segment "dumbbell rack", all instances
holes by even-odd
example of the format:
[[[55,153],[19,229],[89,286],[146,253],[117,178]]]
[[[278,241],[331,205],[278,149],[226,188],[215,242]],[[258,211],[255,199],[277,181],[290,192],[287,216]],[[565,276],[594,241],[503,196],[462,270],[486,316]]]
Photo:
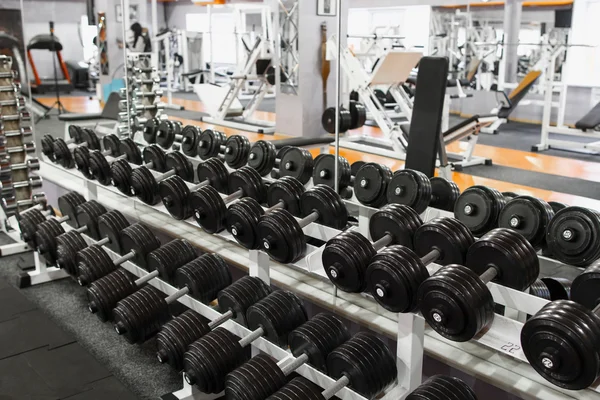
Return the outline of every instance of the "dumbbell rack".
[[[162,96],[162,91],[159,86],[160,80],[156,69],[152,67],[152,53],[128,53],[127,58],[127,65],[125,78],[127,82],[126,88],[121,91],[121,96],[124,100],[120,101],[121,112],[119,115],[120,124],[118,128],[119,135],[132,134],[141,129],[147,120],[154,118],[159,118],[162,112],[161,108],[149,110],[140,110],[137,105],[145,106],[158,105]],[[129,102],[129,114],[126,107]]]
[[[15,225],[15,220],[8,218],[27,207],[19,204],[21,203],[34,200],[33,196],[34,182],[31,178],[29,169],[27,165],[28,154],[35,152],[31,122],[31,116],[21,95],[20,85],[12,70],[12,57],[0,55],[0,87],[8,89],[0,91],[0,102],[7,102],[12,103],[4,106],[0,103],[0,162],[2,170],[0,178],[0,197],[2,201],[2,211],[0,215],[0,230],[10,236],[16,243],[0,246],[0,256],[21,253],[29,250],[28,246],[20,240],[19,234],[10,228]],[[12,170],[11,166],[21,165],[26,168]]]
[[[316,277],[319,282],[319,289],[326,286],[326,293],[333,292],[332,306],[342,313],[350,313],[358,306],[377,314],[377,320],[371,320],[368,324],[378,326],[385,325],[387,335],[396,337],[398,345],[397,351],[400,383],[393,398],[403,399],[408,392],[420,384],[424,348],[424,344],[434,340],[454,349],[471,355],[474,342],[494,352],[485,353],[490,362],[499,367],[523,371],[521,364],[527,361],[520,347],[520,333],[526,314],[533,315],[549,301],[492,283],[488,284],[495,302],[513,310],[515,315],[496,315],[493,323],[485,332],[472,341],[465,343],[451,342],[425,326],[423,318],[416,314],[397,314],[386,311],[375,303],[367,294],[360,295],[338,292],[331,286],[323,270],[320,255],[323,249],[309,246],[307,250],[307,256],[298,262],[287,266],[292,268],[287,274],[298,275]],[[274,267],[279,276],[280,265],[270,260],[266,253],[254,250],[249,252],[249,269],[251,274],[267,281]],[[149,206],[134,198],[125,197],[114,188],[101,186],[106,190],[117,195],[119,199],[119,204],[123,204],[123,199],[128,200],[133,208],[145,215],[150,208],[162,214],[169,215],[163,205]],[[549,390],[555,396],[550,398],[569,398],[575,393],[551,385],[527,366],[529,378]],[[338,230],[316,224],[312,224],[303,230],[310,236],[326,240],[338,234]],[[47,164],[82,180],[85,186],[83,191],[90,198],[97,198],[97,182],[89,181],[76,171],[63,169],[51,164]],[[368,217],[376,210],[347,201],[347,206],[358,208],[359,222],[357,229],[366,233]],[[221,244],[214,249],[216,253],[222,252],[225,257],[231,254],[231,247],[235,241],[227,232],[210,236],[217,236],[231,243],[223,247],[222,240],[217,239]],[[599,399],[600,388],[595,386],[583,392],[577,392],[578,399]],[[176,393],[179,398],[210,398],[197,396],[193,388],[184,383],[184,389]],[[447,212],[429,209],[422,216],[425,221],[440,216],[453,216]],[[194,230],[194,237],[200,236],[202,231],[193,220],[180,221]],[[540,257],[541,262],[563,265],[554,260]],[[428,267],[430,273],[437,271],[441,266],[433,264]],[[498,359],[495,353],[503,354],[509,357],[509,361]],[[173,229],[172,234],[185,235],[183,229]],[[290,290],[298,290],[295,286],[290,285]],[[204,310],[193,308],[202,314]]]

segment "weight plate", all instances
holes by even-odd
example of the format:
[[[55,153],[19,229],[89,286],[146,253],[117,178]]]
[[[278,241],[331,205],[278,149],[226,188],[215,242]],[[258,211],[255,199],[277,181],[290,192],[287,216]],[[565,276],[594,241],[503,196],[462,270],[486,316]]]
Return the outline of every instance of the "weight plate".
[[[336,107],[330,107],[325,110],[322,116],[321,124],[324,130],[329,133],[334,134],[336,130],[335,128],[336,120]],[[352,124],[352,117],[350,111],[340,108],[339,111],[339,133],[345,133],[351,128]]]
[[[109,135],[104,136],[102,140],[104,150],[110,152],[109,155],[113,157],[118,157],[121,153],[120,149],[120,145],[121,141],[120,141],[119,137],[113,134],[109,134]]]
[[[279,163],[279,173],[280,177],[287,176],[291,176],[297,179],[305,185],[310,179],[312,174],[314,161],[310,152],[303,148],[293,147],[286,150],[282,156]]]
[[[553,210],[555,214],[559,211],[569,206],[566,205],[566,204],[558,202],[550,201],[548,203],[551,207]]]
[[[247,163],[250,150],[250,143],[247,137],[240,135],[232,135],[226,140],[225,145],[224,157],[225,161],[229,167],[233,169],[237,169],[243,166]]]
[[[361,168],[367,163],[363,161],[355,161],[351,166],[351,176],[356,176],[356,175],[360,169]]]
[[[386,196],[388,185],[392,177],[392,171],[386,166],[374,163],[367,163],[356,172],[354,183],[354,192],[359,202],[367,206],[378,208],[386,204],[387,200]]]
[[[451,212],[453,211],[457,200],[460,195],[460,191],[456,183],[440,177],[434,177],[430,179],[432,191],[432,197],[429,206],[435,208]]]
[[[74,143],[78,144],[85,140],[83,140],[83,131],[81,127],[77,125],[69,125],[68,130],[69,137],[74,140]]]
[[[434,375],[421,384],[419,387],[409,394],[406,400],[477,400],[477,397],[471,388],[461,380],[454,377],[439,375]]]
[[[74,161],[70,150],[68,146],[64,140],[58,137],[53,143],[53,150],[54,156],[53,161],[57,163],[63,167],[63,168],[70,169],[74,167]]]
[[[160,146],[165,149],[170,149],[175,141],[175,125],[172,121],[166,120],[161,121],[156,130],[156,143]]]
[[[243,198],[232,204],[227,211],[227,230],[231,233],[238,243],[248,249],[257,249],[261,246],[261,242],[257,230],[258,223],[264,212],[263,208],[253,198]]]
[[[145,163],[151,163],[153,164],[147,168],[149,168],[162,173],[166,171],[166,155],[164,151],[159,146],[155,145],[145,146],[143,152],[143,159]]]
[[[600,263],[597,262],[590,266],[582,273],[573,280],[571,287],[571,300],[572,300],[582,305],[591,310],[597,306],[600,290],[599,292],[600,274]]]
[[[130,224],[125,217],[117,210],[111,210],[98,218],[98,230],[101,238],[109,237],[109,243],[104,246],[119,254],[124,254],[124,252],[120,237],[120,232]]]
[[[107,212],[106,208],[101,204],[94,200],[91,200],[79,205],[76,212],[76,217],[78,225],[87,227],[86,234],[96,240],[100,240],[101,238],[98,228],[98,218]]]
[[[506,203],[505,197],[498,190],[487,187],[478,185],[469,188],[462,193],[457,200],[455,205],[454,212],[455,217],[465,223],[475,236],[480,236],[497,226],[498,219],[500,212]]]
[[[369,229],[371,240],[376,241],[382,238],[388,234],[392,235],[392,244],[400,244],[409,248],[413,249],[413,237],[416,231],[423,223],[418,214],[411,208],[407,206],[398,204],[388,204],[372,215],[369,222]]]
[[[228,265],[219,255],[206,253],[200,256],[177,269],[175,273],[175,278],[176,286],[181,288],[186,286],[189,290],[189,295],[203,303],[207,304],[215,300],[219,291],[230,285],[232,280]]]
[[[87,146],[89,150],[101,150],[101,146],[100,141],[94,130],[93,130],[89,128],[83,128],[82,140],[87,143]]]
[[[298,260],[303,256],[306,249],[306,238],[298,222],[287,210],[275,209],[263,216],[259,222],[257,229],[258,235],[261,239],[263,249],[275,260],[282,263],[291,263]]]
[[[420,227],[416,231],[413,238],[414,248],[419,257],[423,257],[433,249],[438,250],[441,254],[434,262],[439,265],[459,264],[465,265],[467,252],[474,242],[474,238],[472,234],[466,226],[458,220],[451,218],[443,217],[441,218],[436,218],[425,223]]]
[[[76,147],[73,152],[73,158],[75,165],[77,169],[82,175],[88,179],[94,179],[93,173],[90,170],[90,152],[87,147]]]
[[[395,172],[387,188],[387,202],[391,204],[403,204],[412,208],[419,214],[423,213],[426,209],[432,197],[432,187],[428,177],[419,171],[405,169]]]
[[[349,101],[349,109],[351,117],[351,123],[349,129],[351,130],[363,127],[367,119],[367,112],[366,108],[362,103],[355,101]]]
[[[211,186],[221,193],[228,194],[228,185],[229,173],[224,163],[219,158],[212,158],[202,163],[200,163],[197,168],[198,182],[208,181]]]
[[[181,147],[181,151],[186,155],[190,157],[194,157],[197,155],[198,147],[200,133],[199,128],[192,125],[188,125],[183,128],[182,132]]]
[[[50,161],[55,162],[54,151],[54,144],[55,138],[50,135],[46,134],[42,137],[41,142],[42,148],[42,152]]]
[[[187,182],[192,182],[194,178],[194,169],[192,164],[185,155],[179,152],[169,152],[166,157],[166,167],[167,171],[174,169],[177,175]]]
[[[226,140],[226,136],[224,133],[211,129],[207,129],[200,134],[199,142],[198,147],[198,155],[202,160],[206,160],[210,158],[218,156],[221,152],[221,146],[223,146]]]
[[[547,228],[546,239],[548,249],[556,259],[570,265],[579,266],[586,266],[600,257],[600,215],[595,211],[586,208],[573,206],[562,209],[558,212],[550,222]]]
[[[131,175],[133,171],[130,165],[127,161],[123,160],[119,160],[111,164],[111,184],[117,188],[121,192],[128,196],[132,196],[131,189]]]
[[[172,217],[178,220],[183,220],[191,217],[192,212],[188,204],[188,197],[190,193],[187,184],[178,176],[172,176],[160,182],[158,186],[159,195],[166,209]]]
[[[153,205],[157,204],[160,201],[158,184],[152,172],[142,165],[141,167],[134,169],[131,176],[131,194],[135,196],[146,204]]]
[[[300,201],[301,210],[303,218],[315,211],[319,214],[318,223],[337,229],[343,229],[347,225],[348,219],[348,211],[341,197],[331,188],[325,185],[317,185],[305,191],[302,195]]]
[[[261,176],[265,176],[270,173],[273,168],[274,168],[276,156],[276,150],[274,145],[268,141],[260,140],[252,144],[248,157],[248,165],[256,170]]]
[[[208,320],[193,310],[187,310],[177,317],[165,324],[157,335],[157,357],[160,363],[167,363],[177,371],[182,371],[184,364],[184,355],[187,351],[190,345],[211,331],[208,325]]]
[[[138,165],[142,164],[142,154],[137,144],[130,138],[126,138],[121,141],[119,148],[120,155],[125,154],[128,162]]]
[[[103,155],[98,151],[92,151],[89,156],[89,172],[96,181],[105,186],[111,184],[110,166],[104,155]]]
[[[137,223],[124,228],[120,233],[120,240],[123,248],[123,252],[126,254],[133,250],[136,255],[130,260],[136,265],[145,269],[147,268],[147,257],[150,252],[160,247],[160,242],[152,232],[146,226],[139,223]]]
[[[267,191],[267,203],[269,207],[273,207],[280,202],[283,202],[283,208],[289,211],[293,216],[300,216],[301,213],[300,208],[300,199],[305,189],[301,182],[292,177],[283,177],[271,183]]]
[[[501,211],[498,220],[498,226],[504,228],[515,230],[525,237],[533,247],[539,250],[545,243],[545,239],[546,229],[550,221],[554,216],[554,212],[549,204],[542,200],[529,196],[518,196],[509,201]]]
[[[85,198],[77,192],[70,192],[58,198],[58,206],[60,211],[63,216],[68,216],[69,220],[67,222],[71,227],[78,228],[79,226],[77,223],[77,207],[81,204],[86,202]]]
[[[321,154],[314,160],[313,175],[313,185],[323,184],[333,188],[335,187],[335,156],[331,154]],[[349,186],[351,179],[351,166],[345,158],[340,156],[338,159],[338,187],[340,191]]]
[[[222,231],[226,228],[226,219],[227,207],[219,193],[212,186],[205,186],[199,190],[191,193],[189,197],[189,204],[193,212],[194,217],[199,225],[206,231],[212,234]]]
[[[150,118],[144,125],[143,131],[143,135],[144,139],[148,144],[152,144],[156,143],[157,129],[161,122],[158,118]]]
[[[266,199],[266,188],[259,174],[252,168],[245,166],[231,173],[229,177],[228,188],[229,186],[229,193],[233,194],[240,189],[243,191],[242,197],[252,197],[260,203],[264,203]]]
[[[218,303],[220,311],[223,313],[230,311],[233,313],[232,319],[244,326],[247,326],[246,312],[249,307],[269,295],[272,291],[270,287],[261,279],[256,277],[244,276],[228,287],[222,290],[218,294]]]

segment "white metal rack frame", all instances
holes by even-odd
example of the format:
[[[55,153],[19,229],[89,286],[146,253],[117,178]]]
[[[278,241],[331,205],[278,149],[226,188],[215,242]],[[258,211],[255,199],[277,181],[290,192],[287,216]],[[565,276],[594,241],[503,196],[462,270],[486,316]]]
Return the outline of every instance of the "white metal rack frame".
[[[522,322],[497,314],[490,327],[470,342],[460,343],[449,341],[425,326],[424,321],[419,314],[397,314],[386,311],[376,304],[369,296],[337,292],[326,277],[321,262],[322,248],[308,247],[305,259],[292,265],[281,265],[271,260],[262,251],[250,251],[240,248],[227,233],[215,235],[205,234],[193,220],[181,221],[172,220],[163,205],[150,207],[135,199],[126,197],[113,188],[100,186],[102,193],[101,201],[109,207],[117,207],[126,214],[131,213],[152,227],[190,240],[205,250],[218,253],[234,265],[249,269],[251,274],[270,280],[279,287],[293,291],[348,318],[396,340],[400,382],[396,387],[393,399],[403,399],[410,389],[415,387],[421,382],[421,369],[424,351],[454,367],[458,368],[505,390],[525,398],[564,399],[600,399],[600,391],[597,385],[583,391],[574,392],[555,387],[540,376],[529,366],[520,345],[520,334]],[[76,190],[91,198],[98,198],[98,183],[86,179],[76,171],[65,169],[42,161],[42,168],[38,173],[47,181],[70,190]],[[489,287],[496,302],[516,311],[519,315],[534,314],[548,301],[489,282]],[[339,231],[316,224],[311,224],[303,229],[307,235],[325,240],[337,235]],[[370,209],[360,205],[365,211],[359,215],[359,230],[363,231]],[[429,209],[423,217],[427,220],[446,213]],[[186,387],[177,394],[187,398],[194,393],[192,388]],[[431,274],[441,267],[432,263],[428,268]],[[548,259],[541,258],[543,262],[556,262]],[[196,399],[202,399],[210,397],[192,397]]]

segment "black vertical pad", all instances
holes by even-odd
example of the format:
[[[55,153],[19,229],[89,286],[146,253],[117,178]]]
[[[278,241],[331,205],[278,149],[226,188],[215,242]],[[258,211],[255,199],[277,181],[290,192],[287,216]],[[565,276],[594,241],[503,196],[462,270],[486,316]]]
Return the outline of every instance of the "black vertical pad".
[[[420,171],[430,177],[434,177],[435,166],[439,144],[448,72],[448,59],[441,57],[424,57],[420,60],[410,129],[405,168]]]

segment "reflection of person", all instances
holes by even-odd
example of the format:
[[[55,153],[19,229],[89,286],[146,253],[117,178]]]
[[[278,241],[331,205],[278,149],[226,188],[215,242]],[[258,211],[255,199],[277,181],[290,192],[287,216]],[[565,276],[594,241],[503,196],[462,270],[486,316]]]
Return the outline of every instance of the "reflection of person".
[[[331,0],[324,0],[324,10],[323,10],[325,14],[330,14],[331,12]]]
[[[150,41],[147,36],[143,32],[143,28],[137,21],[131,25],[129,33],[127,40],[127,46],[130,51],[135,52],[150,52],[151,50]]]

